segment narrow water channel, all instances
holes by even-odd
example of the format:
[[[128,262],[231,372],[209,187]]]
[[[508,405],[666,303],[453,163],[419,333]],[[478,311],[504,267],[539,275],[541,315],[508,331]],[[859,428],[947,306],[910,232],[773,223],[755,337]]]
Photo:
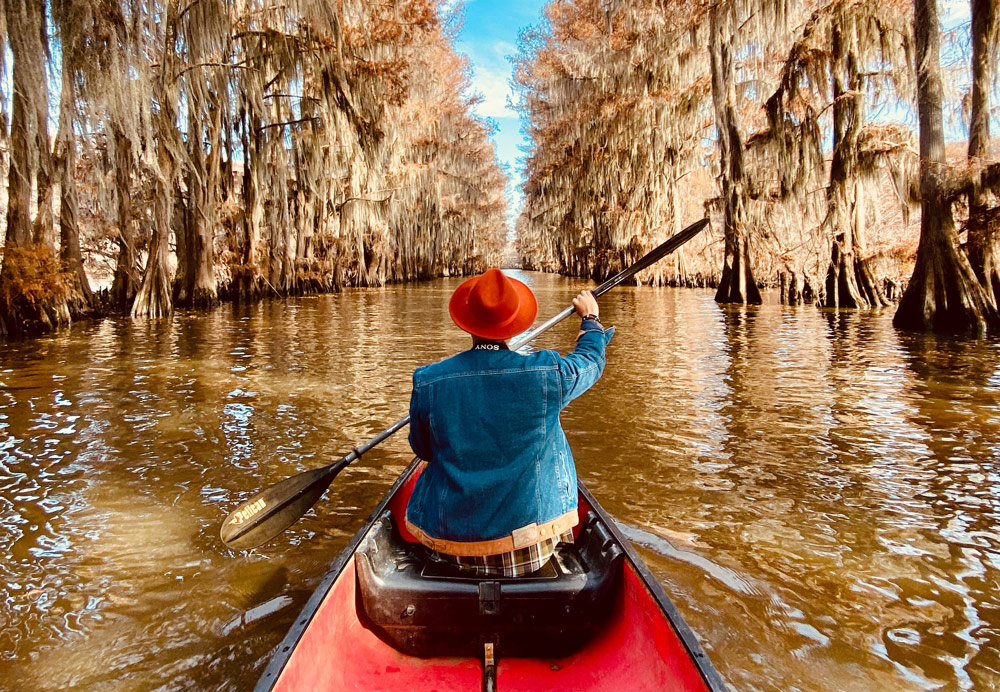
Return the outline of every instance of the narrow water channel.
[[[604,322],[618,326],[604,380],[565,411],[563,421],[583,480],[624,528],[700,638],[723,676],[737,690],[991,690],[1000,684],[1000,343],[903,334],[891,328],[891,313],[838,313],[772,303],[751,309],[721,309],[707,290],[620,289],[602,299]],[[467,346],[447,317],[447,299],[459,280],[450,280],[184,314],[156,323],[109,320],[34,341],[0,346],[0,690],[248,690],[324,571],[410,458],[402,433],[341,474],[315,512],[283,536],[250,555],[232,554],[218,541],[218,526],[228,511],[251,493],[290,474],[327,463],[406,414],[412,368]],[[530,272],[544,318],[564,307],[582,282]],[[575,333],[575,322],[541,337],[538,347],[567,349]]]

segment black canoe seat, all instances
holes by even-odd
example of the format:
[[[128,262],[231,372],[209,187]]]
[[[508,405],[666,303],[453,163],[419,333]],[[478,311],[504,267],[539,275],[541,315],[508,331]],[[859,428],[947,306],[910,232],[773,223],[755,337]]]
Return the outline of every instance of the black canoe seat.
[[[527,577],[514,578],[465,576],[451,567],[430,559],[427,549],[399,539],[388,512],[377,521],[357,551],[355,561],[358,584],[358,608],[364,622],[399,651],[416,656],[482,656],[484,643],[493,642],[499,656],[563,657],[577,651],[604,624],[614,608],[622,577],[623,552],[600,522],[593,515],[584,523],[574,544],[561,544],[544,568]]]

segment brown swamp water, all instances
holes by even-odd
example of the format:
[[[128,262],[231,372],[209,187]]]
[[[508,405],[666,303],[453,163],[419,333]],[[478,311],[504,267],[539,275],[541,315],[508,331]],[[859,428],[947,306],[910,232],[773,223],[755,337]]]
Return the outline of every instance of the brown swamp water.
[[[563,419],[583,480],[619,521],[693,627],[724,677],[739,690],[986,690],[1000,688],[1000,343],[907,335],[892,330],[890,313],[834,313],[801,306],[721,309],[706,290],[620,289],[602,300],[604,321],[618,326],[604,380],[565,411]],[[224,514],[253,491],[296,472],[327,463],[406,414],[411,369],[461,349],[467,342],[447,320],[446,303],[457,279],[299,299],[144,323],[110,320],[31,342],[0,346],[0,690],[249,690],[311,590],[410,457],[401,433],[339,476],[313,515],[255,554],[233,555],[216,538]],[[538,293],[543,318],[558,311],[582,284],[549,275],[525,274]],[[574,322],[540,338],[540,347],[566,349],[576,333]]]

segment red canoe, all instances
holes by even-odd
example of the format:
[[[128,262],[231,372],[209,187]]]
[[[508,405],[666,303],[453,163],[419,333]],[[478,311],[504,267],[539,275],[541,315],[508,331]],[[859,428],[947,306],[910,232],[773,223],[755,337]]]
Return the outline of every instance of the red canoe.
[[[644,691],[722,691],[727,688],[683,619],[626,538],[581,483],[579,488],[581,521],[573,545],[561,544],[550,563],[537,574],[517,579],[463,577],[429,561],[423,548],[398,528],[394,518],[403,510],[419,471],[416,462],[406,470],[333,565],[274,654],[255,691],[360,691],[450,692],[487,690],[496,692],[613,690]]]

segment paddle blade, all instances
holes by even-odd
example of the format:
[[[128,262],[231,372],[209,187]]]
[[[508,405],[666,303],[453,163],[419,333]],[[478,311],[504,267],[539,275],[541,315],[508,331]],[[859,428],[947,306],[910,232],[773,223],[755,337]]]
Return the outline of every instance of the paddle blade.
[[[306,513],[320,498],[344,465],[338,463],[293,476],[278,483],[257,494],[242,504],[227,517],[220,530],[220,537],[228,547],[245,550],[260,546],[284,531]]]

